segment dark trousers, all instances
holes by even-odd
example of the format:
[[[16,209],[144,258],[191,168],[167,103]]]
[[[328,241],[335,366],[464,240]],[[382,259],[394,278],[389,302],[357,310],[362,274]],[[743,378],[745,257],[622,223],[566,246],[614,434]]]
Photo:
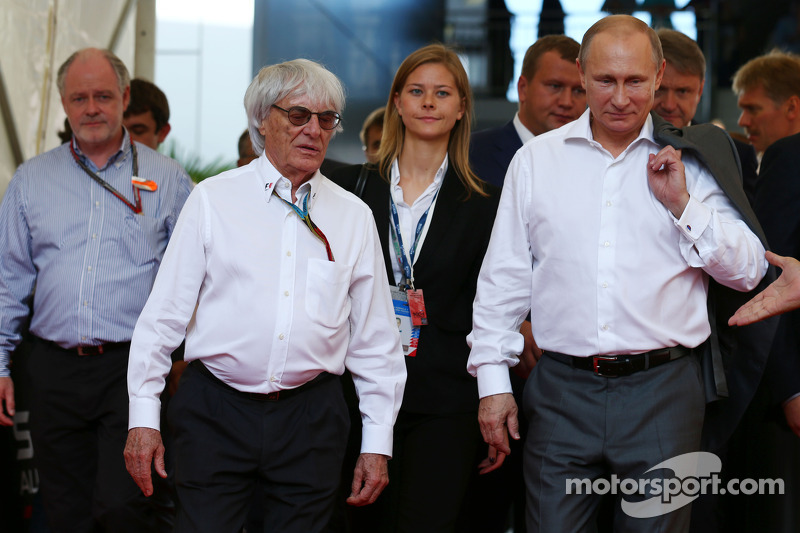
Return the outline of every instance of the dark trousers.
[[[339,482],[349,422],[339,380],[329,379],[288,398],[272,401],[254,400],[234,391],[200,371],[196,363],[187,367],[178,390],[171,400],[168,416],[172,428],[175,463],[175,485],[178,501],[176,532],[234,533],[241,530],[258,485],[260,491],[264,532],[311,533],[323,531],[331,515]]]
[[[668,459],[699,450],[705,403],[699,360],[692,355],[626,377],[604,378],[586,370],[573,368],[546,355],[538,363],[529,377],[524,394],[524,405],[529,422],[528,435],[525,445],[524,467],[527,492],[527,526],[529,532],[596,532],[596,517],[601,495],[567,493],[567,479],[597,479],[614,473],[619,479],[669,478],[672,474],[660,469],[645,475],[647,470]],[[614,518],[614,531],[678,533],[688,531],[691,505],[651,518],[633,518],[622,511],[617,497]],[[650,499],[645,493],[639,499]]]
[[[162,486],[157,486],[155,496],[145,498],[126,470],[123,455],[127,434],[128,411],[127,376],[128,347],[124,346],[97,356],[78,356],[39,339],[34,339],[29,364],[31,387],[30,425],[45,512],[51,532],[135,532],[168,530],[171,526],[171,501]]]
[[[438,415],[409,413],[401,410],[394,428],[393,458],[389,462],[390,483],[376,502],[373,517],[378,521],[371,525],[361,522],[359,531],[391,533],[454,533],[458,517],[474,464],[474,459],[480,436],[476,412]]]

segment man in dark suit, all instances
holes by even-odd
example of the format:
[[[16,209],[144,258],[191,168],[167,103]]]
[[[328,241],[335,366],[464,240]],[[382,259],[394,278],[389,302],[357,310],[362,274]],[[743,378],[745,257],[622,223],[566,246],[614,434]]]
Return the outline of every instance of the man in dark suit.
[[[762,156],[755,195],[754,208],[773,252],[781,256],[800,257],[800,95],[800,56],[775,51],[753,59],[741,67],[734,76],[733,85],[741,112],[739,123],[746,131],[748,139]],[[785,496],[759,496],[743,499],[731,507],[735,522],[741,524],[742,530],[797,530],[800,520],[793,495],[800,486],[800,443],[794,435],[800,436],[800,312],[794,311],[780,317],[776,333],[772,342],[761,391],[751,406],[741,440],[743,460],[741,476],[781,478],[785,484]],[[785,418],[788,428],[780,419]]]
[[[735,74],[733,86],[738,95],[738,104],[742,112],[738,123],[747,130],[748,138],[758,151],[763,153],[754,207],[773,251],[778,254],[794,257],[800,256],[800,175],[798,168],[800,149],[800,59],[797,55],[773,52],[749,61]],[[790,314],[782,318],[770,358],[768,373],[777,400],[781,401],[788,424],[796,434],[800,436],[800,340],[796,326],[785,332],[788,325],[798,321],[798,315]],[[782,331],[791,335],[781,336]]]
[[[470,161],[475,173],[485,181],[501,187],[508,166],[515,153],[527,140],[577,119],[586,108],[586,96],[582,87],[575,62],[579,49],[579,43],[563,35],[549,35],[539,39],[526,51],[520,76],[517,84],[519,103],[519,110],[512,120],[503,126],[472,133],[470,148]]]
[[[679,128],[692,125],[704,88],[706,64],[703,53],[695,41],[681,32],[669,29],[659,29],[657,33],[661,42],[666,64],[662,83],[655,96],[654,109],[662,118]],[[744,189],[749,201],[753,203],[758,163],[753,146],[733,138],[741,163]]]

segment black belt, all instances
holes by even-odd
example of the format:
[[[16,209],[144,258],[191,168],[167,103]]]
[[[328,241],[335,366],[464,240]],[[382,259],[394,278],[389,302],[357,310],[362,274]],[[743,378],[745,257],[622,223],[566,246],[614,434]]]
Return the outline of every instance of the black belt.
[[[216,376],[199,360],[195,360],[190,363],[190,366],[195,367],[202,374],[217,384],[232,392],[244,398],[257,401],[267,402],[274,402],[287,399],[306,391],[311,388],[334,378],[334,375],[327,372],[322,372],[311,380],[295,388],[282,390],[269,393],[263,393],[247,392],[238,390],[221,380]]]
[[[107,343],[95,345],[81,345],[71,348],[63,348],[56,343],[45,339],[40,339],[41,341],[57,350],[74,355],[83,356],[94,356],[117,350],[125,349],[129,351],[131,341]]]
[[[558,361],[578,369],[589,370],[600,376],[607,377],[616,377],[627,376],[634,373],[658,366],[690,354],[692,350],[683,346],[654,350],[639,354],[613,355],[597,355],[582,357],[569,355],[556,352],[547,351],[543,353]]]

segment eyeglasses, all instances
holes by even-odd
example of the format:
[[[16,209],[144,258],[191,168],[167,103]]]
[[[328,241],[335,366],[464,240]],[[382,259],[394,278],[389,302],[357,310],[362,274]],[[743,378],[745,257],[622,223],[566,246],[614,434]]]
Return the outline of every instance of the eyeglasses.
[[[322,129],[331,130],[335,129],[339,124],[341,120],[340,114],[334,111],[313,112],[306,108],[301,106],[293,106],[287,110],[273,104],[272,106],[282,111],[287,113],[288,118],[291,123],[296,126],[301,126],[307,124],[310,120],[312,115],[317,115],[319,124]]]

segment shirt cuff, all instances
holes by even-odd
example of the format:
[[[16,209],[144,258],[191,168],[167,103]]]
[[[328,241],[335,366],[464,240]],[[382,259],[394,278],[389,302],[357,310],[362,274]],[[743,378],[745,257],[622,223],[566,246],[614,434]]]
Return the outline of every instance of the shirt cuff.
[[[498,364],[484,364],[477,368],[477,376],[479,397],[482,398],[493,395],[505,393],[512,393],[512,390],[509,373],[509,367],[505,364],[500,363]]]
[[[361,453],[367,453],[387,455],[390,459],[392,455],[393,437],[393,429],[391,426],[371,425],[364,425],[362,429],[362,438]]]
[[[697,241],[708,226],[711,219],[711,209],[707,206],[696,200],[691,196],[679,220],[674,220],[675,225],[679,228],[683,235],[693,243]]]
[[[161,402],[157,400],[139,399],[137,400],[131,400],[129,407],[129,421],[128,430],[138,427],[145,427],[154,429],[160,431]]]

